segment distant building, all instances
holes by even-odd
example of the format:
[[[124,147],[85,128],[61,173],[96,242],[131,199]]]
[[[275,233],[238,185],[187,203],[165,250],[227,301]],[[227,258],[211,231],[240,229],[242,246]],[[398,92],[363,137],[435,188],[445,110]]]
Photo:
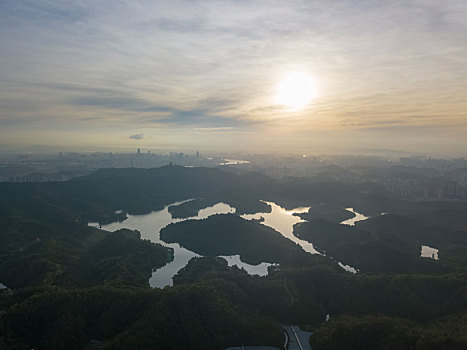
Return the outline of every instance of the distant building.
[[[196,151],[196,157],[199,158],[200,156],[200,152],[198,151]]]
[[[138,155],[141,154],[141,151],[139,147],[137,150],[137,153]]]

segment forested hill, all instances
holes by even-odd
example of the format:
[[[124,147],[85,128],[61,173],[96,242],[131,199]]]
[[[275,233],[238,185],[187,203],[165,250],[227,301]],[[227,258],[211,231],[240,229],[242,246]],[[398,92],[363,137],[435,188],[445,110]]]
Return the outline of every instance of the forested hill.
[[[398,348],[405,349],[466,348],[467,279],[467,204],[460,202],[413,202],[396,200],[372,183],[351,184],[335,182],[317,183],[300,177],[276,181],[257,173],[237,175],[215,169],[168,166],[153,169],[104,169],[90,175],[63,182],[31,183],[0,183],[0,281],[13,290],[0,289],[0,349],[87,349],[95,347],[110,349],[152,349],[158,346],[165,349],[223,349],[244,344],[282,346],[283,340],[280,325],[299,324],[317,333],[313,342],[323,348],[335,348],[333,344],[349,344],[348,348]],[[252,276],[216,257],[194,259],[174,277],[174,286],[160,290],[148,288],[152,268],[159,268],[173,259],[172,249],[141,240],[138,231],[124,230],[110,232],[87,226],[89,221],[108,222],[125,219],[127,214],[146,213],[172,203],[192,198],[196,200],[168,209],[184,218],[219,201],[230,204],[241,213],[267,211],[269,206],[259,200],[272,201],[284,207],[311,206],[311,211],[300,215],[308,221],[294,227],[294,234],[315,244],[327,256],[310,256],[275,231],[255,221],[247,221],[235,215],[220,215],[201,221],[174,224],[164,231],[167,239],[183,243],[207,256],[222,253],[250,254],[252,264],[256,247],[272,262],[279,253],[281,266],[270,270],[268,277]],[[348,207],[372,217],[351,229],[338,222],[349,215]],[[420,261],[420,244],[430,244],[439,249],[440,260]],[[225,245],[199,245],[219,237],[233,240],[235,251],[224,251]],[[361,269],[357,275],[344,272],[331,257]],[[323,325],[324,316],[332,314],[330,323]],[[387,268],[393,259],[397,268]]]
[[[177,166],[165,166],[160,168],[146,169],[129,168],[125,169],[102,169],[92,174],[64,182],[28,183],[0,183],[0,205],[5,213],[24,213],[25,215],[44,218],[58,208],[61,216],[73,215],[75,219],[98,221],[103,223],[121,219],[121,214],[116,214],[115,211],[122,210],[131,214],[140,214],[161,209],[166,205],[178,201],[193,198],[208,198],[212,201],[219,200],[239,206],[244,206],[248,201],[272,200],[290,207],[307,203],[311,199],[321,201],[327,198],[350,201],[360,196],[360,191],[353,186],[342,184],[314,184],[295,179],[283,182],[279,182],[258,173],[251,173],[240,175],[225,172],[215,168],[192,168]]]
[[[161,168],[145,169],[104,169],[87,176],[81,177],[65,182],[29,183],[0,183],[0,204],[4,212],[10,212],[14,210],[25,212],[29,215],[47,215],[47,208],[58,207],[63,211],[72,211],[80,214],[82,218],[92,221],[105,221],[118,219],[114,212],[119,209],[132,214],[146,213],[161,208],[165,205],[181,200],[200,197],[216,197],[233,198],[241,196],[245,199],[264,194],[274,187],[274,181],[258,174],[236,175],[224,172],[214,168],[188,168],[177,166],[166,166]]]
[[[30,215],[45,215],[53,209],[59,209],[62,214],[73,212],[77,219],[105,222],[120,219],[115,210],[122,210],[132,214],[148,213],[176,201],[192,198],[205,198],[235,203],[254,200],[270,200],[288,208],[296,206],[325,203],[338,205],[342,207],[351,207],[370,216],[378,215],[382,212],[388,212],[425,220],[428,223],[467,229],[466,203],[458,202],[411,202],[394,199],[380,187],[372,183],[351,184],[333,181],[318,183],[302,178],[288,178],[279,182],[259,173],[250,173],[239,175],[226,172],[216,168],[193,168],[177,166],[165,166],[160,168],[144,169],[131,168],[123,169],[101,169],[92,174],[64,182],[28,183],[0,183],[0,207],[3,213],[24,212]],[[455,220],[449,220],[450,215],[455,213]],[[2,215],[3,219],[10,215]]]

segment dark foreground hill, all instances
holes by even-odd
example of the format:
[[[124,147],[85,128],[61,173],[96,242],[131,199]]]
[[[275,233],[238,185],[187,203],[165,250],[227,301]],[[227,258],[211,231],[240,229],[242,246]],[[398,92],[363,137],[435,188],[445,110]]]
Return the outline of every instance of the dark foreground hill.
[[[309,255],[297,244],[284,237],[278,232],[255,221],[250,221],[233,214],[225,215],[215,215],[203,220],[189,220],[169,225],[161,230],[161,238],[165,241],[171,243],[179,243],[184,247],[204,256],[239,255],[242,261],[255,265],[263,262],[278,263],[282,266],[299,266],[314,263],[322,257]]]
[[[324,349],[342,348],[343,341],[350,349],[366,343],[371,348],[430,349],[465,349],[465,316],[467,312],[467,285],[465,243],[467,220],[466,204],[461,202],[406,202],[394,199],[372,185],[336,183],[312,183],[301,178],[279,182],[257,174],[233,175],[214,169],[172,167],[154,169],[107,169],[70,181],[58,183],[0,183],[0,281],[12,290],[0,289],[0,349],[87,349],[100,347],[110,349],[218,349],[245,344],[281,346],[283,342],[280,324],[298,324],[315,331],[314,344]],[[265,277],[253,276],[214,257],[194,259],[174,278],[175,286],[161,290],[148,288],[148,279],[152,270],[173,259],[171,250],[139,239],[138,232],[124,230],[112,233],[89,227],[88,221],[108,222],[125,219],[125,213],[146,213],[188,198],[203,198],[184,208],[188,213],[217,201],[228,203],[245,213],[262,206],[260,200],[273,201],[288,208],[301,205],[315,206],[321,203],[329,208],[297,228],[296,234],[316,244],[317,248],[355,262],[364,261],[359,274],[353,275],[342,270],[328,257],[311,258],[274,231],[256,222],[248,222],[232,215],[213,217],[203,221],[182,223],[167,228],[167,239],[172,236],[206,255],[215,255],[220,252],[237,252],[253,263],[256,253],[264,259],[280,259],[281,265]],[[371,247],[377,243],[411,258],[412,265],[399,264],[395,270]],[[339,208],[351,207],[373,218],[349,229],[336,223],[345,214]],[[418,256],[419,244],[430,244],[440,249],[440,261],[424,260]],[[326,314],[331,314],[331,322],[323,323]],[[379,266],[365,271],[364,266]],[[228,246],[224,240],[233,239]],[[448,220],[453,212],[455,220]]]

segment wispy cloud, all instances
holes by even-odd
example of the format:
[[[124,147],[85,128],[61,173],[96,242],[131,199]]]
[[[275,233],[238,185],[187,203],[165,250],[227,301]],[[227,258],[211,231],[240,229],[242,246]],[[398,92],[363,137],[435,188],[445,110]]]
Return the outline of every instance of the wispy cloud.
[[[461,111],[467,110],[467,3],[463,0],[399,0],[387,2],[374,0],[356,1],[305,0],[279,1],[175,1],[85,0],[75,2],[50,0],[0,1],[0,109],[1,136],[34,124],[39,136],[41,129],[74,132],[78,130],[104,129],[125,133],[130,124],[140,129],[157,127],[169,134],[173,128],[233,128],[240,132],[253,131],[267,135],[268,127],[286,130],[289,144],[295,142],[294,133],[318,129],[335,130],[383,128],[395,125],[410,128],[418,125],[466,127],[467,122]],[[274,106],[274,88],[283,73],[291,70],[307,71],[320,83],[320,97],[307,109],[290,113]]]
[[[144,134],[143,133],[140,133],[132,135],[128,138],[135,140],[142,140],[144,138]]]

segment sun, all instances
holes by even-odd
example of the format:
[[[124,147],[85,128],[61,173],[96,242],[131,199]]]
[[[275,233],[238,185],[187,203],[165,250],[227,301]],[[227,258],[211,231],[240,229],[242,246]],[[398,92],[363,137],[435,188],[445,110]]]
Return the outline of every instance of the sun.
[[[290,107],[296,109],[302,108],[309,104],[317,95],[316,85],[314,80],[308,75],[305,73],[295,72],[287,74],[277,86],[277,92],[275,98],[275,102],[279,105]]]

